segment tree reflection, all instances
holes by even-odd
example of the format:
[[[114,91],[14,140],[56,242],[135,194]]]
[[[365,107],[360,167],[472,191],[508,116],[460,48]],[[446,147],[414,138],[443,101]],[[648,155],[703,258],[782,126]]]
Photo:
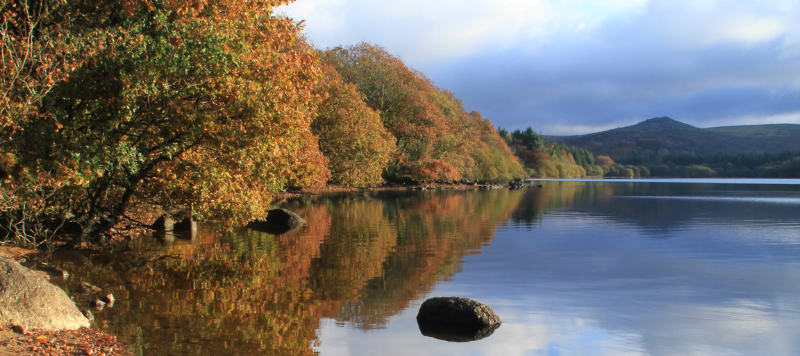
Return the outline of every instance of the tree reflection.
[[[421,298],[438,282],[447,280],[460,270],[463,256],[476,253],[493,239],[496,226],[509,218],[523,198],[524,192],[502,190],[481,192],[428,192],[411,195],[403,193],[374,197],[355,196],[321,197],[307,201],[290,203],[290,208],[305,218],[309,224],[292,233],[277,236],[245,229],[227,234],[202,228],[195,240],[181,239],[163,248],[153,239],[144,238],[136,241],[127,253],[110,257],[99,256],[58,257],[53,261],[76,277],[63,283],[70,292],[82,280],[93,282],[118,297],[116,305],[97,314],[98,328],[126,337],[149,353],[253,354],[258,352],[279,355],[311,355],[319,342],[316,331],[325,317],[365,330],[385,327],[388,318],[401,312],[414,300]],[[91,296],[78,295],[78,304],[87,303]]]

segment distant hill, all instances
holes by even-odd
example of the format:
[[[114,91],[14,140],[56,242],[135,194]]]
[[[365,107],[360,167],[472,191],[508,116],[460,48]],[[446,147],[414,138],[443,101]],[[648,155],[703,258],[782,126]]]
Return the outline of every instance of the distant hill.
[[[757,125],[735,126],[731,126],[708,128],[706,130],[714,132],[736,136],[755,138],[759,139],[766,138],[773,139],[788,138],[794,140],[798,137],[800,137],[800,125],[796,124],[772,124],[768,125]]]
[[[662,152],[662,154],[693,153],[700,154],[722,152],[728,153],[737,152],[755,153],[762,152],[800,151],[800,125],[788,124],[738,126],[708,128],[699,128],[665,117],[650,119],[634,125],[590,134],[574,136],[544,136],[548,140],[571,146],[585,147],[596,155],[608,155],[613,158]]]

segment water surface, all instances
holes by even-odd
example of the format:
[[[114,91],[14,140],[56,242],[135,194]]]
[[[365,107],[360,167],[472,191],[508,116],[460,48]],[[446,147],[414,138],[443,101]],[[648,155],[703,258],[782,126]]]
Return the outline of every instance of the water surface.
[[[309,221],[307,226],[289,234],[276,236],[244,229],[225,234],[206,227],[196,239],[180,238],[170,245],[154,237],[136,240],[132,251],[110,258],[99,255],[59,254],[50,262],[68,269],[74,277],[61,283],[71,292],[80,279],[95,283],[118,297],[115,306],[96,313],[98,328],[120,335],[140,354],[415,355],[798,355],[800,346],[800,185],[771,181],[702,181],[698,182],[674,181],[542,181],[543,187],[519,190],[391,192],[312,197],[283,203]],[[489,338],[467,343],[446,342],[421,335],[414,318],[421,302],[432,296],[464,296],[491,305],[504,322]],[[79,304],[88,302],[88,296],[77,295]]]

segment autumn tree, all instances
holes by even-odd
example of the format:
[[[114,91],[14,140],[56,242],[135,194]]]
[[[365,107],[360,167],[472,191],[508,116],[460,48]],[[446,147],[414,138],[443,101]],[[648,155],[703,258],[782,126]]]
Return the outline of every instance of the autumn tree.
[[[67,7],[54,1],[0,0],[0,11],[2,18],[0,25],[0,88],[0,133],[5,140],[29,117],[39,115],[40,102],[50,91],[54,85],[67,77],[71,66],[80,63],[81,54],[76,43],[80,42],[80,37],[70,33],[71,19],[67,18],[61,21],[55,21],[60,17],[64,17],[68,11]]]
[[[362,94],[358,92],[354,84],[344,83],[335,68],[324,64],[321,79],[314,92],[321,97],[317,115],[312,124],[313,132],[320,138],[319,147],[328,159],[332,183],[348,186],[359,187],[375,186],[383,182],[381,174],[390,161],[396,149],[394,138],[383,125],[379,113],[366,105],[362,99]]]
[[[511,133],[503,129],[498,130],[499,135],[504,136],[506,141],[511,146],[514,153],[521,161],[531,176],[559,178],[568,178],[585,177],[589,171],[591,175],[602,175],[602,170],[595,165],[595,160],[591,152],[583,148],[575,147],[568,147],[558,143],[549,142],[529,127],[525,131],[517,130]]]
[[[361,43],[355,46],[334,48],[322,52],[322,60],[336,69],[344,82],[353,84],[362,95],[364,103],[379,113],[383,124],[396,140],[397,151],[386,170],[386,175],[393,179],[408,177],[424,181],[471,179],[502,180],[511,176],[522,177],[522,171],[503,141],[494,131],[486,133],[484,119],[472,117],[464,108],[461,101],[450,91],[438,88],[423,74],[405,65],[402,60],[390,54],[382,47],[366,43]],[[483,172],[476,171],[476,158],[481,158]],[[495,165],[508,166],[497,171]],[[516,164],[516,168],[506,169]],[[494,150],[491,154],[487,150]]]
[[[51,218],[79,225],[76,243],[88,236],[108,236],[121,228],[150,223],[145,215],[134,215],[134,206],[141,211],[181,210],[200,218],[215,216],[230,225],[264,216],[272,195],[289,184],[311,184],[326,173],[325,162],[309,129],[316,105],[312,91],[318,72],[315,52],[297,43],[298,27],[292,20],[272,15],[271,8],[287,2],[274,0],[188,2],[131,0],[119,2],[50,3],[66,15],[49,19],[57,24],[68,18],[87,19],[69,30],[85,34],[80,46],[91,47],[94,53],[54,84],[36,111],[46,115],[29,115],[2,147],[11,157],[5,170],[12,173],[2,187],[5,198],[13,196],[12,188],[49,178],[53,183],[44,187],[44,198],[38,203],[61,208]],[[9,221],[22,207],[5,204],[1,220]]]
[[[478,127],[479,138],[476,142],[476,146],[471,150],[471,154],[476,164],[473,175],[474,179],[484,181],[503,182],[507,182],[516,178],[526,178],[528,177],[524,171],[523,167],[513,153],[504,140],[488,119],[484,119],[480,113],[473,111],[469,115]]]
[[[450,179],[457,178],[457,172],[444,161],[434,157],[435,146],[438,141],[449,132],[449,126],[440,108],[435,105],[431,97],[437,90],[430,80],[420,73],[408,67],[398,58],[392,55],[381,47],[366,43],[354,46],[329,49],[322,54],[322,60],[336,69],[345,83],[353,83],[358,91],[363,94],[365,103],[379,113],[384,126],[395,137],[397,150],[387,169],[388,176],[397,177],[406,174],[426,179]]]
[[[608,156],[604,155],[600,155],[595,159],[595,163],[602,166],[611,165],[615,163],[613,159],[612,159]]]

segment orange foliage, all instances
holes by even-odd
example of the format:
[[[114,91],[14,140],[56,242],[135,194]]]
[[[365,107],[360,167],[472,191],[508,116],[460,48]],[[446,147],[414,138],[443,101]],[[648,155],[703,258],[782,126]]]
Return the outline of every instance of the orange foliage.
[[[354,84],[356,89],[363,94],[365,103],[378,112],[384,125],[396,139],[397,152],[387,171],[390,178],[397,178],[407,175],[417,179],[432,180],[457,180],[463,177],[469,178],[477,176],[487,180],[500,180],[522,176],[522,169],[503,140],[496,135],[488,121],[467,113],[460,102],[452,92],[438,88],[421,73],[408,67],[398,58],[390,54],[381,47],[366,43],[361,43],[355,46],[333,48],[322,53],[322,60],[335,68],[345,82]],[[475,172],[476,158],[480,158],[485,169]]]
[[[379,113],[383,124],[395,138],[398,151],[389,169],[389,175],[399,175],[410,167],[433,158],[435,143],[449,132],[449,127],[442,112],[431,100],[431,95],[437,92],[437,88],[424,75],[408,67],[398,58],[390,54],[383,48],[365,43],[350,47],[338,47],[324,52],[322,56],[323,61],[332,65],[339,73],[345,82],[353,83],[364,96],[364,102]]]
[[[410,167],[409,171],[411,175],[419,179],[432,181],[437,180],[449,180],[454,181],[459,180],[461,176],[457,169],[448,163],[442,160],[431,159],[426,162],[419,162],[421,164]]]
[[[344,83],[335,69],[329,65],[323,65],[322,77],[315,91],[322,99],[318,108],[318,115],[312,123],[313,130],[320,138],[320,149],[328,157],[332,183],[348,186],[361,187],[372,186],[382,183],[381,173],[389,162],[396,149],[392,135],[382,125],[379,113],[368,107],[362,100],[362,95],[356,90],[355,85]]]
[[[55,70],[47,76],[32,75],[39,92],[51,90],[35,111],[44,113],[16,123],[4,110],[2,126],[19,126],[5,142],[0,153],[11,155],[16,166],[2,167],[3,173],[13,173],[5,187],[25,184],[42,172],[55,175],[61,186],[44,188],[51,194],[47,204],[61,209],[84,229],[80,237],[104,235],[116,226],[150,222],[132,220],[128,213],[135,205],[157,210],[179,209],[193,213],[198,218],[216,217],[230,227],[264,216],[275,193],[289,185],[322,185],[328,180],[327,161],[319,150],[317,140],[309,128],[316,109],[316,99],[312,92],[319,73],[317,53],[297,39],[300,29],[293,20],[272,15],[272,8],[287,1],[271,0],[213,0],[181,1],[67,2],[54,0],[41,3],[54,6],[60,16],[51,17],[53,30],[28,47],[47,46],[62,25],[83,37],[70,37],[87,58],[64,74]],[[21,93],[13,101],[36,101],[36,95]],[[2,75],[10,74],[11,68],[4,65]],[[59,59],[57,52],[45,60]],[[0,215],[17,213],[4,209]],[[3,34],[4,50],[9,37]],[[13,88],[20,88],[19,82],[11,82]]]
[[[611,165],[615,163],[613,159],[608,156],[604,155],[601,155],[595,158],[595,164],[598,165],[602,166],[607,165]]]

